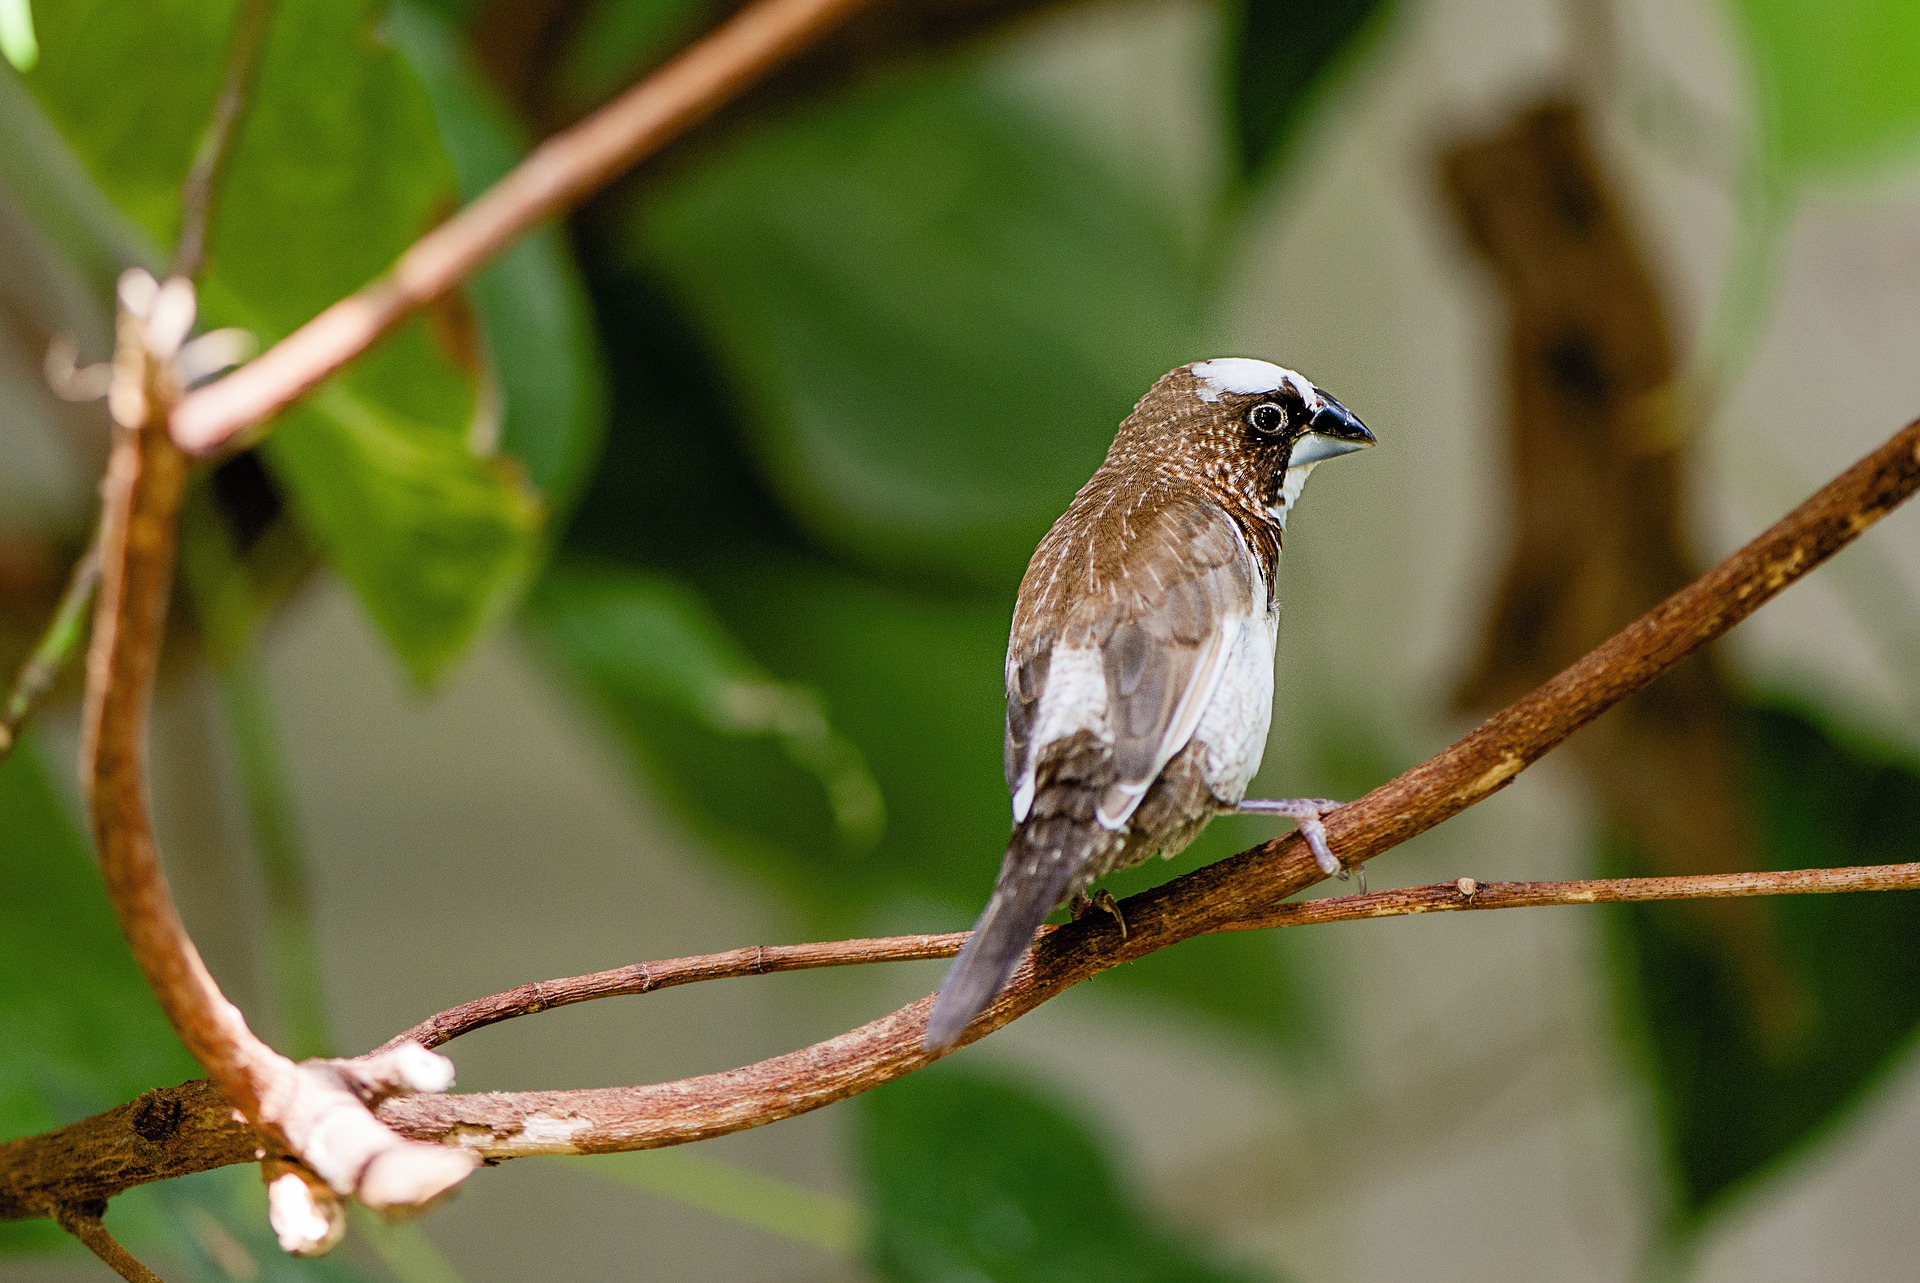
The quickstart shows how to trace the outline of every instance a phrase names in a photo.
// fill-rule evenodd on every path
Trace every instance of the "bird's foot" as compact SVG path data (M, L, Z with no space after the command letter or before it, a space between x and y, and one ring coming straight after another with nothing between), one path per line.
M1243 799L1235 809L1242 814L1277 814L1293 819L1311 851L1318 866L1325 875L1345 880L1349 879L1349 871L1331 852L1322 818L1343 804L1329 799ZM1360 873L1360 890L1365 891L1365 876L1363 868Z
M1071 918L1076 922L1096 909L1110 914L1119 926L1122 941L1126 941L1128 931L1126 921L1118 903L1109 891L1103 888L1096 891L1090 896L1083 892L1076 893L1069 906Z

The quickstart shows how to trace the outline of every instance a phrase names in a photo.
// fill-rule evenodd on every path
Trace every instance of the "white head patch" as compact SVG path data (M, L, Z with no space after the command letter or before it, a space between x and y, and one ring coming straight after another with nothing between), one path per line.
M1293 389L1309 408L1317 409L1322 402L1317 389L1307 380L1296 372L1262 360L1236 357L1214 359L1193 364L1190 368L1200 385L1196 393L1203 401L1214 402L1225 394L1253 395L1277 391L1284 386Z

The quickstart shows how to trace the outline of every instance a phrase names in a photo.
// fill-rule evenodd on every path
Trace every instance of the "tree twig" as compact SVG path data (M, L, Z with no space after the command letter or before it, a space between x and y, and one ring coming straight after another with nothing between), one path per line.
M98 1258L129 1283L163 1283L158 1275L127 1251L105 1227L98 1211L68 1204L60 1206L54 1214L57 1222Z
M75 565L45 633L21 667L0 714L0 761L4 761L18 740L19 733L76 652L85 633L87 614L92 604L100 573L99 547L97 539Z
M1883 891L1920 890L1920 862L1888 865L1631 878L1527 882L1481 882L1467 877L1454 881L1288 903L1244 917L1224 930L1252 930L1441 912L1614 903L1716 899Z
M644 963L584 975L527 984L444 1011L396 1036L377 1050L384 1051L410 1041L430 1049L499 1021L600 998L635 995L695 982L829 967L950 958L958 954L969 933L957 932L744 948L713 954Z
M235 135L246 112L259 68L275 0L244 0L238 16L219 95L181 189L181 230L168 275L192 279L198 276L204 265L214 206Z
M212 978L178 916L158 855L145 796L146 724L163 635L189 461L166 433L167 411L180 391L174 360L193 322L193 291L183 278L160 286L142 271L123 276L114 383L108 401L117 425L103 490L100 588L88 665L81 763L94 840L107 892L129 947L175 1032L233 1104L269 1138L271 1149L296 1158L336 1192L378 1207L423 1206L469 1175L476 1162L445 1147L404 1141L373 1119L361 1094L367 1085L324 1063L297 1066L258 1039ZM394 1060L379 1080L382 1091L445 1087L452 1067Z
M182 448L196 454L217 450L260 424L349 362L413 311L441 297L532 227L565 211L636 162L715 110L771 68L833 27L868 0L757 0L646 79L585 120L543 142L501 181L405 251L385 275L328 309L232 375L186 396L172 413L172 432Z

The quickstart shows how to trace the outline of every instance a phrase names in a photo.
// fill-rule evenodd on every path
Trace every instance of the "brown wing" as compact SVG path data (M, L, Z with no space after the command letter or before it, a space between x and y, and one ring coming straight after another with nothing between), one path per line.
M1106 496L1090 486L1044 540L1023 581L1007 663L1006 769L1018 819L1030 781L1045 771L1048 745L1083 730L1095 730L1110 747L1116 783L1099 802L1100 819L1111 828L1123 823L1167 760L1189 740L1237 636L1263 594L1264 576L1225 512L1202 498L1159 487L1134 496Z

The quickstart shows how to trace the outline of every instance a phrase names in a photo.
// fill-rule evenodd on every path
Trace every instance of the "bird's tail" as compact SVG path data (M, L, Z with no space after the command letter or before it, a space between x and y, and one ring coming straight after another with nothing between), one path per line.
M1003 990L1044 919L1076 889L1076 879L1089 868L1095 850L1108 836L1092 817L1035 814L1016 828L1010 840L996 887L970 938L946 975L931 1012L924 1041L928 1050L941 1051L953 1045L968 1026Z

